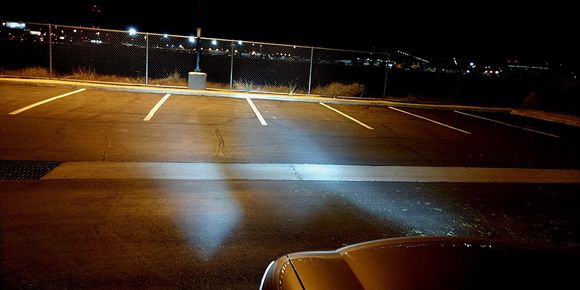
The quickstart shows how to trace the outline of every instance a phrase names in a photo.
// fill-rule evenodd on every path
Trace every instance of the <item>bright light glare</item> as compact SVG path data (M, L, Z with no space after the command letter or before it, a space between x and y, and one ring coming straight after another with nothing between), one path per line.
M212 40L211 43L213 45L217 45L217 41L216 40Z
M195 41L195 37L191 36L189 38L189 42L194 43Z
M133 36L137 34L137 32L135 28L130 28L128 29L129 35Z
M237 45L242 45L244 43L241 41L236 42L239 44Z
M11 22L5 22L5 26L9 28L16 29L22 29L26 28L26 24L25 23Z
M163 38L164 36L164 38L168 38L168 34L164 34Z

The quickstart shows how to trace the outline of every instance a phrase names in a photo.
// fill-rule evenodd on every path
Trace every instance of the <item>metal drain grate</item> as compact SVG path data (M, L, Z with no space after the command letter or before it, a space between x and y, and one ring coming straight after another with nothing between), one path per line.
M60 162L52 161L12 161L0 160L0 180L38 180L60 164Z

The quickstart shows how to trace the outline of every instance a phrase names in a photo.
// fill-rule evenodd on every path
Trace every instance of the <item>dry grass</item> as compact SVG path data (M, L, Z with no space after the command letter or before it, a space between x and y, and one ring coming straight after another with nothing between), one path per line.
M94 69L90 68L76 68L70 75L62 76L60 77L66 79L71 79L91 81L109 82L118 83L144 83L145 79L144 77L129 77L113 75L107 75L97 74Z
M281 93L293 95L294 94L306 94L306 91L302 89L299 89L296 83L292 82L287 85L270 84L262 85L258 85L250 81L235 81L233 85L233 89L238 91L249 92L264 92Z
M229 83L211 82L207 81L206 84L207 88L223 90L229 90L230 88L230 87Z
M33 77L44 78L48 78L50 75L49 70L45 68L39 67L28 67L30 68L16 69L11 70L7 69L2 69L0 70L0 74L4 75L17 76Z
M78 67L71 74L63 75L53 75L54 78L116 83L145 84L145 77L127 77L123 76L98 74L93 68L88 68ZM233 82L233 90L245 92L265 92L289 94L307 94L305 90L299 88L296 82L291 82L286 85L272 84L262 85L258 85L251 81L246 81L242 80ZM323 86L319 86L314 89L312 93L319 95L333 97L361 97L365 92L365 86L357 83L345 84L335 82ZM8 70L4 69L0 70L0 74L7 75L46 78L50 77L48 69L40 67L31 67L22 69ZM187 87L187 78L181 76L176 70L162 78L150 79L148 84L163 86L174 86ZM230 88L229 83L207 82L207 87L212 89L229 90Z
M234 81L233 84L233 90L241 91L245 92L256 91L260 89L261 88L257 85L250 81Z
M332 97L337 97L341 96L346 97L361 97L365 92L365 86L359 83L345 84L334 82L329 84L317 87L313 90L313 94Z
M155 85L176 86L187 86L187 80L186 78L182 78L178 71L174 71L173 73L169 74L162 78L155 79L151 79L148 83Z

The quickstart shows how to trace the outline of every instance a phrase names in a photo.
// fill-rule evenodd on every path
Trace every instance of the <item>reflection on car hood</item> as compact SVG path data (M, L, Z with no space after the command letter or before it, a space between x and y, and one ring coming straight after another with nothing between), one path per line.
M289 254L288 256L305 290L316 289L499 289L578 289L578 282L573 279L580 264L576 255L567 255L496 242L472 239L444 238L410 238L383 240L359 244L328 252L308 252Z

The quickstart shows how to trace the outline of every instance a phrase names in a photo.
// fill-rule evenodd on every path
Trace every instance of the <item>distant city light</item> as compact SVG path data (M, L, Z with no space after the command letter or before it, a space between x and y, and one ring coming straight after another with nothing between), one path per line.
M75 29L72 31L75 33L78 31Z
M211 43L213 45L217 45L217 41L216 40L212 40Z
M194 43L195 41L195 37L191 36L188 38L189 42Z
M474 63L472 62L470 62L469 65L473 67L474 67Z
M6 27L14 29L22 29L26 28L26 24L25 23L11 22L6 22L5 25Z
M39 31L30 31L31 36L32 35L35 35L40 36L41 34L41 32Z
M241 40L237 42L239 44L237 45L242 45L243 43Z
M495 74L499 74L499 70L498 72L496 69Z
M66 38L64 36L60 36L59 38L60 40L64 40Z
M137 34L137 32L135 28L130 28L128 29L129 35L133 36Z
M470 73L470 70L465 71L468 73Z
M92 40L89 42L96 44L100 44L103 42L100 40Z
M163 36L164 38L168 38L168 34L164 34Z

